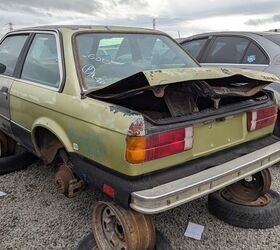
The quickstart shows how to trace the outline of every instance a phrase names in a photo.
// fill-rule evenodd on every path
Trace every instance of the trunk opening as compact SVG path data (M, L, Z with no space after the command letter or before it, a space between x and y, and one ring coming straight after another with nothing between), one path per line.
M215 79L217 80L197 81L190 81L157 86L146 86L144 84L135 89L131 89L127 91L100 91L89 93L88 96L127 108L141 113L151 121L155 123L167 124L181 120L201 117L222 112L236 110L250 107L265 103L271 99L266 91L261 90L269 83L260 81L246 79L246 82L239 82L238 79Z

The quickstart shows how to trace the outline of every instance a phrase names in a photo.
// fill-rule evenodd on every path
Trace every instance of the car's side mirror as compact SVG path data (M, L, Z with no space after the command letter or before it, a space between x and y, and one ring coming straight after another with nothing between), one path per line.
M1 63L0 64L0 74L3 74L6 70L6 65L5 65Z

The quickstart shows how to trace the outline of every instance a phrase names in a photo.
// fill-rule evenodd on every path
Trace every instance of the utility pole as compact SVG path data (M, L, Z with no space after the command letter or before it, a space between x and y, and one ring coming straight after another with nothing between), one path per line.
M153 28L155 31L156 27L156 18L153 18Z
M11 22L8 23L9 27L9 31L13 31L13 23Z
M178 31L178 38L180 38L180 31Z

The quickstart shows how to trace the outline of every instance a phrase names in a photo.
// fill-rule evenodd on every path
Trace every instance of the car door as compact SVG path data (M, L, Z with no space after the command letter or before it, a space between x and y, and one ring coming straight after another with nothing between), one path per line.
M28 34L16 34L10 35L5 37L1 42L0 47L0 63L3 68L3 72L1 72L0 77L0 129L10 136L13 137L10 120L10 89L14 81L14 75L16 68L17 63L24 46L28 38Z
M232 67L243 68L262 71L269 65L269 60L266 54L257 43L250 39L246 37L240 36L233 36L228 35L224 36L216 36L208 49L202 57L200 61L202 66L219 67Z
M52 111L57 105L58 99L58 94L63 81L61 52L60 48L59 35L55 32L51 32L38 31L38 33L32 33L32 43L31 41L29 48L25 50L24 59L19 70L20 74L13 84L11 91L11 118L12 130L18 141L31 151L35 151L31 136L32 127L35 121L41 117L47 116L53 114Z

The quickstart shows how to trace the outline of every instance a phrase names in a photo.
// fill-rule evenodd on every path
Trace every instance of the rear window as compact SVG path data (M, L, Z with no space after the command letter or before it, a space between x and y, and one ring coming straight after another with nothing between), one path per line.
M99 88L104 87L139 72L147 70L153 70L171 68L198 67L197 63L186 53L184 51L179 45L166 36L154 34L137 34L107 33L87 33L83 34L79 34L76 38L79 57L78 59L84 82L86 89Z
M264 37L271 41L280 46L280 35L268 35Z

